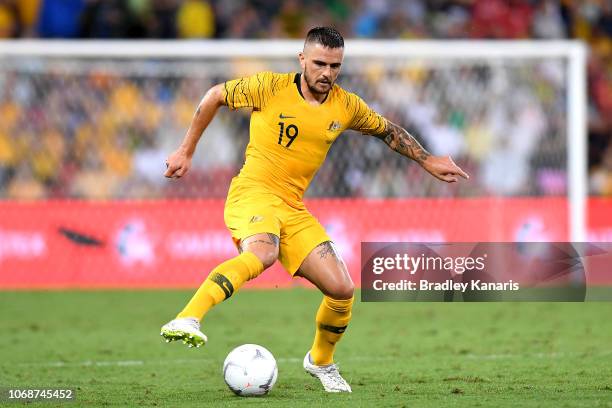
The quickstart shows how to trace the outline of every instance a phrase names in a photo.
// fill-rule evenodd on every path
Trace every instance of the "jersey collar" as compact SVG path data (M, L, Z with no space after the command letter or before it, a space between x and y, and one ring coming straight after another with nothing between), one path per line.
M297 72L294 78L294 82L301 97L305 100L304 96L301 90L301 74ZM330 91L326 94L325 99L319 104L322 105L327 100L331 91L331 88Z

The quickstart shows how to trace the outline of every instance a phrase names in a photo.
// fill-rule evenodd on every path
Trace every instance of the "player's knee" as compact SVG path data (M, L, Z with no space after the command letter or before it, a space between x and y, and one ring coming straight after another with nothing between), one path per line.
M278 258L279 254L279 246L278 237L271 234L256 234L244 240L241 244L241 250L251 252L260 260L263 265L264 269L266 269L273 265Z
M354 286L353 282L350 281L346 282L341 283L343 284L336 285L333 289L329 291L328 296L332 298L332 299L343 300L352 298L354 295Z
M265 269L266 269L273 265L278 258L278 248L263 250L258 250L252 251L259 259L262 263Z

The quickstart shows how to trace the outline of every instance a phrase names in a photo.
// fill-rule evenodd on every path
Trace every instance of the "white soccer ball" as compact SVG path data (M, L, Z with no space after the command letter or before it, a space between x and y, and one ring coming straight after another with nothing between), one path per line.
M224 379L229 388L236 394L240 396L254 396L267 394L272 388L277 380L278 370L276 361L272 354L265 348L261 346L253 344L244 344L231 351L226 358L223 365L223 371Z

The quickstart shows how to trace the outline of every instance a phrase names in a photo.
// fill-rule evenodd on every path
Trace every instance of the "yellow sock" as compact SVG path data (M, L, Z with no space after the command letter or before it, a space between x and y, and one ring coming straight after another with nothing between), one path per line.
M244 252L236 257L226 261L214 268L189 302L185 307L177 316L177 318L186 317L195 317L201 320L206 313L214 306L219 303L228 298L245 282L256 277L263 272L264 268L262 263L257 256L250 252Z
M333 356L336 344L341 338L351 318L351 311L354 298L339 300L325 296L318 310L316 317L316 331L313 345L310 354L315 365L327 365L333 363Z

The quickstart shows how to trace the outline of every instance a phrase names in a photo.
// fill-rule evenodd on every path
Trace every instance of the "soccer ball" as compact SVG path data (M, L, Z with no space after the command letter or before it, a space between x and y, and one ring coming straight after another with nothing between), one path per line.
M244 344L231 351L226 358L223 365L223 373L224 379L229 388L236 394L240 396L254 396L267 394L272 388L277 380L278 370L276 361L272 354L265 348L261 346L253 344Z

